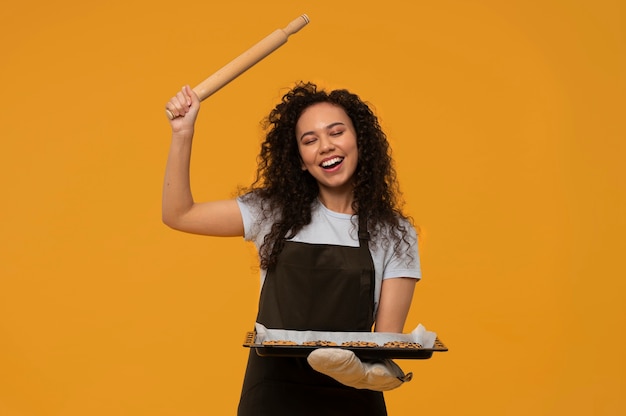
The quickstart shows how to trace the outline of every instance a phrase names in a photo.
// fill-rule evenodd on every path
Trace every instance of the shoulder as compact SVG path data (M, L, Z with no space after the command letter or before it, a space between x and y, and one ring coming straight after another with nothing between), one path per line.
M382 272L382 278L385 279L399 277L421 278L421 271L418 244L418 238L416 229L408 219L402 217L398 217L398 226L386 225L378 228L373 240L374 244L372 254L375 260L379 262Z
M414 245L417 241L417 230L410 219L400 215L396 215L396 219L397 223L395 224L384 223L377 225L374 233L377 239L384 241L397 241L399 242L404 241L405 244Z

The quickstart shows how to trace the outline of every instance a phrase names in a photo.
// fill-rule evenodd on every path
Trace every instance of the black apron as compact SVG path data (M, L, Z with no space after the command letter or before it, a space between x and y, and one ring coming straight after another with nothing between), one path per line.
M260 297L257 321L268 328L328 331L371 331L374 319L374 266L368 246L368 235L366 225L360 222L359 247L354 247L286 241L275 267L267 273ZM383 394L379 392L348 387L327 376L312 369L303 357L260 357L251 348L237 416L314 416L387 415Z

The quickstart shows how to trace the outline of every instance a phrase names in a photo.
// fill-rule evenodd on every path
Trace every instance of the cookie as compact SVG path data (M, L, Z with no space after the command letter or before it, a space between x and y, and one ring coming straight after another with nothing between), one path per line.
M301 345L306 346L328 347L338 346L335 342L330 341L316 340L318 341L306 341L301 344Z
M297 343L293 341L281 340L267 340L262 342L262 345L267 346L290 346L297 345Z
M383 347L390 348L394 348L413 349L421 349L422 345L418 343L413 342L399 341L389 341L391 342L386 342L383 346Z
M348 342L344 342L340 345L350 347L378 347L378 344L374 342L362 341L346 341Z

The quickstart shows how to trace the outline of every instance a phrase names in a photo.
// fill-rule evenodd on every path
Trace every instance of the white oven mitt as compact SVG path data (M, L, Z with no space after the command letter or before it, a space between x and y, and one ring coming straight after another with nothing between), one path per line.
M363 362L351 351L347 349L335 348L318 348L310 353L307 360L313 369L331 377L345 385L359 389L366 389L378 391L385 391L394 389L406 382L412 380L412 373L405 374L398 365L389 359L370 362Z

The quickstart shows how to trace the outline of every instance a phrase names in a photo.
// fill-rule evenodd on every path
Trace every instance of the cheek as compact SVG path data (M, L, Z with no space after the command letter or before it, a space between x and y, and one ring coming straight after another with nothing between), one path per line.
M307 170L306 162L307 160L307 156L306 152L303 152L301 147L300 149L299 147L298 151L301 167L302 170Z

